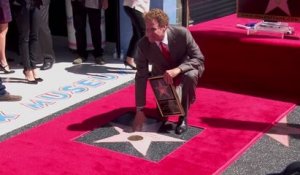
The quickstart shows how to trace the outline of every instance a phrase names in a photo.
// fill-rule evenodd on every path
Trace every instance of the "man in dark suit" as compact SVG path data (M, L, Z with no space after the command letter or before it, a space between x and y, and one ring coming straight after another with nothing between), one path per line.
M143 122L145 119L145 115L143 109L146 104L146 88L148 76L155 76L162 75L167 84L172 84L175 86L184 109L185 115L179 117L177 125L174 133L181 134L187 130L187 119L189 107L196 100L195 92L198 81L204 70L204 58L198 46L195 42L190 32L186 28L182 27L169 26L169 20L167 15L160 9L153 9L144 15L146 27L146 36L139 40L136 58L137 67L137 71L135 79L136 93L135 91L136 105L136 115L133 124L133 131L141 130ZM150 63L152 66L151 73L149 70Z
M43 4L40 8L41 14L41 21L39 35L39 40L41 51L41 55L43 59L43 64L41 68L41 70L46 70L52 68L53 65L55 61L55 54L53 48L53 44L51 32L49 28L49 12L50 0L43 0Z

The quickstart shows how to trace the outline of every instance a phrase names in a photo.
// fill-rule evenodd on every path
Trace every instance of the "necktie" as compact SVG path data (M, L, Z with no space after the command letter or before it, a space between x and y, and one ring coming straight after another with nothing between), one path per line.
M169 61L170 63L170 58L171 60L169 49L168 50L167 45L162 42L159 43L161 50L162 54L168 63ZM173 84L174 86L178 86L179 85L181 80L180 76L178 76L173 79Z
M161 50L162 54L167 61L170 61L170 53L167 47L167 45L162 42L159 43Z

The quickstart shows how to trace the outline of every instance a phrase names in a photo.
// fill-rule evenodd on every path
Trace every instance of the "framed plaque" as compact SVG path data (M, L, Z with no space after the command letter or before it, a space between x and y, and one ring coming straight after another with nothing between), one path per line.
M163 76L155 76L157 77L153 77L149 78L150 84L155 96L155 99L160 112L163 117L166 117L170 115L184 115L184 111L174 86L173 85L169 85L164 81Z

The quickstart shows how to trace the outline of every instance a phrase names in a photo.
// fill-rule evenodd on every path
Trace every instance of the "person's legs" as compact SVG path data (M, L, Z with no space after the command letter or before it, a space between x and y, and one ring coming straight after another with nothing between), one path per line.
M187 129L187 119L190 106L195 100L196 98L196 89L198 81L198 75L199 71L197 70L192 70L185 73L179 77L177 78L180 78L181 82L176 88L177 93L181 101L182 106L185 113L185 115L181 116L179 116L179 118L175 131L178 134L180 134L186 131Z
M1 24L0 22L0 69L6 73L14 73L14 71L10 70L9 66L7 62L6 53L5 54L6 50L6 37L8 29L8 23L3 23Z
M75 64L79 64L86 60L88 56L88 54L86 50L87 48L86 29L86 19L87 17L86 8L85 8L83 3L81 2L74 1L72 2L73 18L73 22L75 30L76 43L77 47L77 52L80 58L74 60L73 63ZM81 62L80 60L81 58Z
M133 65L133 67L136 67L134 61L134 59L136 51L137 44L140 38L141 39L145 34L145 25L142 13L132 8L124 6L124 9L129 18L130 18L132 26L132 36L129 45L128 50L126 55L126 59L124 62L124 63L130 65L128 66Z
M24 67L24 71L23 72L28 83L33 84L37 84L37 82L34 77L33 70L35 67L36 60L32 60L32 57L34 57L34 55L32 55L31 47L33 47L31 42L30 39L38 36L31 36L31 24L32 26L31 17L31 10L26 8L27 7L20 7L16 13L16 22L19 34L19 51L22 62Z
M29 41L29 56L32 73L34 78L36 82L40 82L44 80L40 78L38 74L38 70L36 66L36 65L38 62L39 44L39 34L41 17L40 10L37 8L31 8L30 11L30 22Z
M93 54L93 55L95 58L95 63L98 64L103 64L105 63L103 59L102 60L103 52L102 43L102 39L101 26L100 28L101 22L101 9L98 9L86 8L88 16L90 29L91 31L91 36L94 49Z
M31 69L31 66L29 58L29 33L30 29L29 14L29 9L26 9L26 7L21 7L15 12L16 16L15 19L19 34L19 51L22 62L25 70L30 69Z
M138 43L139 39L143 37L145 33L145 25L142 13L134 9L128 7L124 7L124 9L129 18L130 18L132 26L132 30L133 30L131 39L129 45L129 47L127 52L127 56L132 57L134 58L136 49L137 41Z
M43 63L43 67L42 65L41 70L46 70L52 68L53 65L55 61L55 54L53 48L53 44L51 32L49 28L49 4L44 4L46 5L42 5L40 9L41 16L41 20L39 34L39 41L41 53L42 58L44 62Z
M36 65L38 62L39 43L39 34L41 17L40 10L37 8L32 8L30 11L30 23L29 42L29 54L30 62L32 69L36 69Z

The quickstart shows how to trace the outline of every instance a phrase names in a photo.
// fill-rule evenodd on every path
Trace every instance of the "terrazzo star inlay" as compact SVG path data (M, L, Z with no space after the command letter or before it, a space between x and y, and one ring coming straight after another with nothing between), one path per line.
M175 135L174 130L176 124L169 122L168 124L169 128L167 129L161 127L162 123L156 120L148 118L144 124L142 131L136 132L131 132L131 123L133 119L134 115L133 113L126 113L110 123L106 125L100 127L76 139L76 141L83 142L83 143L99 147L104 148L142 158L153 161L159 161L192 138L201 132L202 128L189 127L188 131L181 135Z

